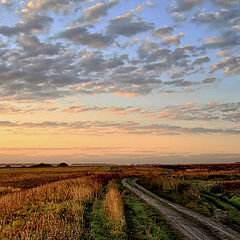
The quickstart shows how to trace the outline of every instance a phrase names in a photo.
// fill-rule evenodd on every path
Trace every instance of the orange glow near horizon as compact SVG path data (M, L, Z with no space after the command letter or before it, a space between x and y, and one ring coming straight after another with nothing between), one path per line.
M130 159L135 156L136 160L142 156L157 158L172 155L179 155L187 156L191 155L212 154L218 153L221 154L238 154L239 150L239 136L235 135L228 136L221 134L214 134L210 135L202 134L161 135L141 134L124 134L112 127L105 133L96 134L95 130L87 129L75 129L60 127L7 127L2 128L0 142L0 155L4 156L8 155L8 159L12 157L14 163L14 156L21 156L31 158L40 157L44 160L46 157L52 161L58 161L58 158L62 159L63 156L71 162L71 156L78 156L80 163L82 157L87 158L92 156L99 157L99 159L112 158L114 163L114 158L124 156L123 164L127 162L127 155ZM151 163L152 159L146 159L146 163Z

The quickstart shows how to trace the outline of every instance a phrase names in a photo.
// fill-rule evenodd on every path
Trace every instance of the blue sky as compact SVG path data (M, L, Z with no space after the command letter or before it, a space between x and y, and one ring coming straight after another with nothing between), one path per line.
M71 162L113 162L117 163L136 162L172 162L201 161L232 161L239 160L240 106L239 92L240 80L240 0L178 0L174 1L108 0L103 1L91 0L47 0L23 1L1 0L0 7L0 126L1 130L0 143L0 155L4 161L18 161L21 157L26 161L44 160L56 162L60 159L67 159ZM136 143L126 144L128 138L137 139ZM53 145L56 134L60 136ZM51 144L52 152L48 149Z

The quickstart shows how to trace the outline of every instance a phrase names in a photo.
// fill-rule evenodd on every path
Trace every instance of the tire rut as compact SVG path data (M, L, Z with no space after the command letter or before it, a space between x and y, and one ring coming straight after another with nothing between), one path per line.
M183 207L178 204L173 203L154 194L136 183L136 179L133 181L136 187L131 186L126 182L127 178L122 180L122 185L128 188L145 201L151 206L158 210L176 229L184 235L184 239L191 240L212 240L216 239L227 240L240 240L239 233L237 233L231 229L214 221L210 219ZM154 198L151 197L144 192L151 194Z

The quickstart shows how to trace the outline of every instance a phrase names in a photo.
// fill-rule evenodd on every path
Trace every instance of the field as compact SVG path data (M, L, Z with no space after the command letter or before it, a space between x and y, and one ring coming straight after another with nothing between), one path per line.
M0 239L107 239L182 239L183 235L170 223L162 213L153 208L132 192L121 184L121 179L126 179L130 185L134 187L134 178L136 182L158 196L198 213L209 218L215 218L220 223L240 233L240 164L235 164L202 165L136 166L98 166L76 167L0 168Z

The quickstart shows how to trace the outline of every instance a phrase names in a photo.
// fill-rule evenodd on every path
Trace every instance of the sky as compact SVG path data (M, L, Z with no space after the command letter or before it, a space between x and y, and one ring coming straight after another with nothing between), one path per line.
M235 162L240 160L240 0L107 0L26 0L20 1L0 0L0 163L58 163L62 162L73 163L157 164L212 163Z

